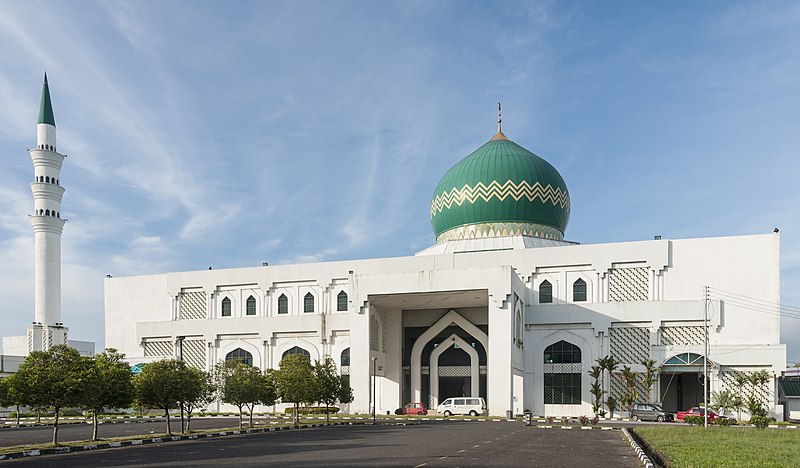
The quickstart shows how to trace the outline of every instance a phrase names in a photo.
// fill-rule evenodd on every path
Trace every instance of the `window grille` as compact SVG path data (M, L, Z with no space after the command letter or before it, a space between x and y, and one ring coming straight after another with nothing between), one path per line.
M256 300L253 296L249 296L246 302L246 315L250 316L252 315L256 315Z
M304 297L304 313L313 313L315 310L315 304L314 297L312 293L307 293Z
M278 314L288 314L288 299L286 295L285 294L281 294L278 299Z
M240 348L237 348L226 355L225 360L226 362L231 361L240 362L245 364L249 366L253 366L253 358L252 354Z
M227 297L222 300L222 314L220 314L224 317L227 317L232 315L232 307L231 300Z
M310 361L311 357L310 352L304 349L297 346L294 346L288 350L283 353L282 358L283 359L290 355L294 355L295 354L304 356Z
M573 302L583 302L587 301L587 284L583 279L579 278L573 284Z
M337 296L337 311L341 312L342 311L347 311L348 309L348 296L346 292L345 291L341 291Z
M581 404L581 351L579 347L571 343L562 340L545 348L544 353L544 404Z
M553 303L553 291L552 284L548 280L544 280L539 286L539 303Z

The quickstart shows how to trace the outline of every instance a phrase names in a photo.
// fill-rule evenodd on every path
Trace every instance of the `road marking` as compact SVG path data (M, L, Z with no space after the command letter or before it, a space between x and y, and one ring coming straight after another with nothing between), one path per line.
M461 453L465 452L465 450L461 450L457 453Z
M481 445L478 444L476 445L474 445L473 448L477 448Z
M439 460L447 458L447 456L443 456L438 458L441 459Z
M427 463L423 463L418 465L417 465L413 468L419 468L427 465L425 464Z

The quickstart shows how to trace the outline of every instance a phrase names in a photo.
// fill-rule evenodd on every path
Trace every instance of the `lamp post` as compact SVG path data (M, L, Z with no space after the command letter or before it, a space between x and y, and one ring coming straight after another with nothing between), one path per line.
M372 404L372 412L373 424L377 423L376 422L376 369L377 357L372 357L372 392L371 396Z

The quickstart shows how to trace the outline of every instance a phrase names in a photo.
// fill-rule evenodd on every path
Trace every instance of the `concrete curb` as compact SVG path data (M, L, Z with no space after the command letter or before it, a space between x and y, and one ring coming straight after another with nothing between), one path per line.
M646 455L644 450L641 447L634 439L626 428L622 428L623 433L629 441L631 446L634 450L645 468L655 468L655 466L648 456Z
M69 446L23 451L4 454L0 454L0 461L38 456L69 453L74 453L94 450L125 447L185 440L193 440L245 434L262 433L330 426L345 426L360 425L365 423L341 422L332 422L328 424L303 424L296 426L275 427L224 431L213 433L150 438L145 438L126 441L102 443L91 443L81 446ZM381 425L409 425L406 422L391 424L378 424Z

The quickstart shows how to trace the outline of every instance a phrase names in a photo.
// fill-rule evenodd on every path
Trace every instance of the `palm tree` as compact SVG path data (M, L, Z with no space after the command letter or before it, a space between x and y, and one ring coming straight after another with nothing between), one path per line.
M650 402L652 392L652 388L658 381L659 375L661 371L661 367L656 367L656 361L652 359L647 359L641 362L645 368L645 372L642 378L642 382L646 388L647 394L647 401Z

